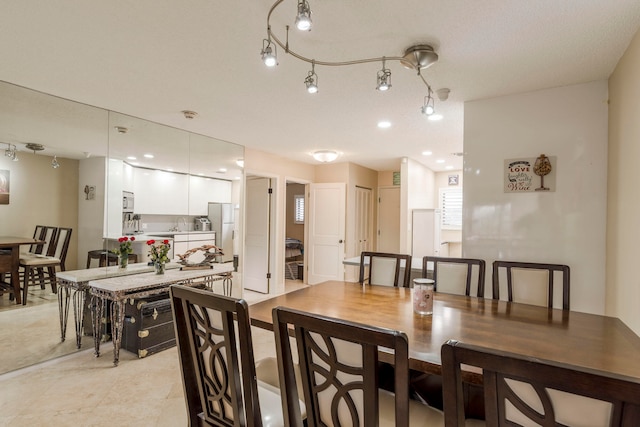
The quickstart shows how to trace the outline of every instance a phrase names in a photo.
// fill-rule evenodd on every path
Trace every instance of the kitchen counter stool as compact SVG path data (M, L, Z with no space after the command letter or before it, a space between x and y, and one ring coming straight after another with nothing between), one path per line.
M88 251L88 254L86 268L90 268L92 259L99 259L99 267L105 267L111 265L117 265L118 257L115 253L102 249L99 250L94 250ZM134 263L138 262L138 255L133 253L128 255L129 262Z

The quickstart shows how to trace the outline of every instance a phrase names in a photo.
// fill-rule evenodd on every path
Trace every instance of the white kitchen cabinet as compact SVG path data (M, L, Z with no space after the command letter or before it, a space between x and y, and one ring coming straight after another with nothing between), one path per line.
M144 214L183 215L188 215L188 192L189 180L188 175L149 169L139 168L134 168L134 175L135 213Z
M189 177L189 215L195 216L200 215L204 216L208 215L208 202L214 202L230 203L231 199L232 185L231 181L191 175Z

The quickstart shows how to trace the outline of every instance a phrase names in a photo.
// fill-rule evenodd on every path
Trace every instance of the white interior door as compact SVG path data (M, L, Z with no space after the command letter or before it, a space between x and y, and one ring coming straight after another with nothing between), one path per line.
M308 231L309 235L308 250L308 284L315 284L331 280L344 280L344 267L342 263L344 256L344 248L346 205L346 185L342 183L324 183L320 184L310 184L309 201L309 220Z
M377 251L382 252L395 253L399 253L400 245L400 187L386 187L384 188L379 188L378 219L378 228Z
M271 179L258 177L247 178L246 185L246 200L245 249L244 278L243 283L245 289L263 293L269 293L269 268L270 262L269 253L270 243Z

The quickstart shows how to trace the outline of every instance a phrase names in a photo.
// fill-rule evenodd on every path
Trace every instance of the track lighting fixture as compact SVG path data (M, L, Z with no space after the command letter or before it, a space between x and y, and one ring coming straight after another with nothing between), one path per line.
M261 52L261 56L263 61L267 67L274 67L277 63L277 53L276 46L272 43L270 39L263 39L263 47Z
M51 163L52 168L56 169L60 167L60 165L58 161L57 162L57 157L55 154L54 157Z
M312 26L310 6L306 0L298 0L297 13L295 22L296 28L302 31L310 31Z
M377 84L376 89L380 91L385 91L391 88L391 71L384 66L386 61L383 57L382 65L382 69L378 71L377 76Z
M15 145L7 143L7 147L8 146L5 150L5 156L12 160L13 161L17 161L19 160L17 156L17 148Z
M306 86L308 93L312 94L317 93L318 89L317 83L318 81L318 77L315 72L315 64L316 63L312 62L312 69L308 74L304 82Z
M378 71L376 90L385 91L391 88L391 70L386 68L385 61L396 61L401 63L404 67L415 71L427 88L428 95L422 108L423 113L430 115L435 111L433 93L431 86L421 74L421 70L426 69L438 61L439 57L432 46L425 44L419 44L411 46L405 50L402 56L384 56L372 58L356 59L345 61L327 61L312 59L293 50L290 45L289 36L289 25L286 25L286 38L284 43L272 30L270 22L271 16L275 9L282 4L285 0L276 0L267 14L267 38L263 40L263 45L261 53L262 59L268 67L277 65L276 45L280 46L284 51L299 60L312 64L312 68L305 80L305 84L309 93L316 93L318 89L315 71L315 65L324 66L347 66L382 61L382 69ZM307 0L298 0L295 24L298 29L305 31L310 31L312 26L311 17L311 9ZM448 88L446 92L438 93L439 99L445 101L448 95Z

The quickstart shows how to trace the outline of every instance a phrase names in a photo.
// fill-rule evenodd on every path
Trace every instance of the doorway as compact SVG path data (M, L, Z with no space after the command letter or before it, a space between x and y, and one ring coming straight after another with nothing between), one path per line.
M306 212L306 184L287 181L286 187L285 228L285 238L284 275L285 281L297 281L304 284L304 255Z

